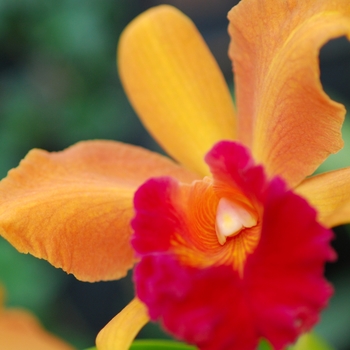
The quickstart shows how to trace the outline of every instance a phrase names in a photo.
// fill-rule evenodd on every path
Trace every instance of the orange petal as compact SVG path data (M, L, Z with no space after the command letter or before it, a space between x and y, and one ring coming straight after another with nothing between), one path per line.
M139 299L135 298L100 331L96 339L96 345L99 350L128 350L131 344L139 331L149 320L147 309L146 307Z
M305 180L295 189L297 193L304 197L318 210L319 220L328 227L333 227L341 224L350 223L350 167L343 169L329 172L311 177Z
M141 148L111 141L89 141L79 143L62 152L52 153L41 150L32 150L16 169L10 171L8 176L0 184L0 233L21 252L30 253L37 257L48 260L51 264L75 275L78 279L86 281L107 280L123 277L134 262L134 255L129 240L131 232L129 222L133 214L132 198L135 188L151 176L169 175L177 177L184 181L192 181L195 176L166 158Z
M17 350L21 349L32 350L73 350L73 347L65 343L44 330L41 327L37 320L29 313L22 310L5 310L0 312L0 348L8 350Z
M320 48L329 40L344 35L350 36L350 2L346 0L287 0L283 1L267 0L243 1L229 12L231 42L229 53L234 65L237 93L237 105L239 116L239 139L252 148L253 154L258 161L264 163L270 175L280 174L293 186L312 173L329 154L337 152L343 145L340 130L346 112L343 106L333 101L324 93L320 80L318 56Z
M194 24L182 13L171 6L164 5L150 9L135 19L125 30L120 40L118 52L118 61L120 76L127 94L133 106L144 124L155 138L169 154L189 168L201 174L208 174L208 169L203 159L207 151L218 141L224 139L234 139L236 134L234 110L231 97L223 76L216 62Z
M44 330L41 326L36 318L27 311L16 309L2 309L3 299L3 290L0 285L0 349L7 350L18 350L22 349L29 350L73 350L73 347L70 346Z

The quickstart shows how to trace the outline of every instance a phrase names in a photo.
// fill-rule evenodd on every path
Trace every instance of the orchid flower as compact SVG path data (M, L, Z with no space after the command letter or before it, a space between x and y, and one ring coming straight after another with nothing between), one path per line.
M4 290L0 287L0 348L8 350L17 350L21 349L34 350L73 350L73 347L65 343L43 329L36 318L29 312L23 309L7 308L3 307L4 299Z
M143 13L126 28L120 40L118 52L119 73L127 95L145 126L174 161L141 148L112 141L85 141L56 154L34 149L0 184L0 234L20 251L42 258L85 281L120 279L137 262L134 275L136 298L101 331L97 339L98 349L127 349L139 329L150 319L159 320L171 334L204 350L219 349L254 349L263 337L276 349L282 349L314 326L333 291L323 276L324 264L336 258L329 244L332 237L330 227L350 221L350 168L309 177L327 157L342 147L341 130L346 109L324 94L319 78L318 54L321 47L330 39L345 35L350 38L350 3L346 0L243 0L229 12L230 56L233 64L237 105L235 109L224 79L215 61L193 23L179 11L169 6L156 7Z

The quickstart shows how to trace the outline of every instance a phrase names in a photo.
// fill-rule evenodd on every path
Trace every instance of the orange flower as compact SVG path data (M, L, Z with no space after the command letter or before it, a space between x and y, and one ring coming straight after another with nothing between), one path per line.
M280 175L292 189L304 197L317 209L320 222L329 227L350 221L350 168L308 178L329 154L337 152L342 146L340 131L345 113L344 107L329 99L322 89L319 79L318 57L319 49L330 39L344 35L350 36L350 4L348 0L243 0L229 13L231 42L229 53L234 67L237 104L237 116L223 77L203 40L190 20L172 7L162 6L147 11L129 25L120 39L118 58L120 75L129 99L145 125L167 152L182 165L144 149L111 141L94 141L82 142L58 153L50 153L40 150L32 150L16 169L12 170L0 184L0 233L20 251L42 258L85 281L109 280L122 277L134 265L135 257L129 241L131 232L129 222L133 214L132 198L137 188L149 177L171 176L187 184L210 173L203 157L216 142L224 139L237 140L249 148L256 162L263 164L269 177ZM134 308L136 313L145 314L144 306Z
M33 315L24 310L18 309L5 309L2 304L3 304L4 294L2 289L0 287L0 348L5 350L17 350L21 349L32 350L73 350L73 347L65 343L47 332L43 329Z

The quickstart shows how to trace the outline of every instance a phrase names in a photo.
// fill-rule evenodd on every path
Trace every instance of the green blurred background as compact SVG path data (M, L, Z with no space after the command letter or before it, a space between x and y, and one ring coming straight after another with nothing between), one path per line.
M31 148L41 148L51 151L58 151L78 141L86 139L113 139L143 146L156 151L160 149L146 132L129 105L119 81L115 63L115 53L119 35L127 23L139 13L150 7L162 3L169 3L178 7L195 21L215 55L230 85L232 81L231 64L227 56L228 39L226 13L237 1L179 0L161 2L142 0L62 0L58 1L38 0L0 0L0 178L4 177L9 169L16 166ZM59 335L80 349L93 345L96 334L133 296L131 273L125 280L92 284L80 282L45 262L18 253L4 240L0 237L0 279L7 291L6 305L24 307L33 311L49 330ZM339 254L339 262L327 267L327 274L336 287L336 293L317 328L318 333L323 336L337 349L343 350L350 349L350 236L348 227L336 228L337 237L333 244ZM344 38L330 42L324 47L321 54L322 81L327 92L346 105L350 105L350 45ZM344 150L329 159L322 167L321 171L350 166L350 126L347 122L343 128L346 145ZM149 325L141 332L140 337L164 337L157 326Z

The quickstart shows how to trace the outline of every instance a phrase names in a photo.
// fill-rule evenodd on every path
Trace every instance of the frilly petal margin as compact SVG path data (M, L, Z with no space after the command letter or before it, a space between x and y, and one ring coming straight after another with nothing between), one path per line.
M219 140L236 138L236 120L232 99L224 78L216 62L200 34L191 20L174 7L167 5L162 5L150 9L139 16L127 26L121 37L118 47L118 64L121 80L130 101L145 126L164 149L173 157L188 168L202 175L206 175L209 171L204 161L204 154Z
M331 39L345 35L350 39L350 2L346 0L305 0L301 1L291 0L280 1L270 0L250 0L241 2L230 11L229 16L230 23L229 28L231 39L229 54L233 62L238 114L238 139L250 147L256 161L264 164L269 175L281 175L292 188L307 176L312 174L315 170L330 154L339 151L343 145L340 132L345 114L345 108L328 97L323 90L320 81L318 54L321 47Z
M140 261L135 267L134 276L137 296L147 305L151 319L160 321L169 332L189 343L195 344L202 350L221 350L232 348L243 350L255 350L260 338L265 338L278 350L294 342L300 334L309 330L318 320L320 311L325 307L333 290L323 276L325 262L335 259L335 254L329 244L333 233L316 222L316 212L305 200L286 188L284 181L277 177L268 183L260 166L255 166L245 150L239 145L229 142L220 142L206 157L215 179L243 186L242 191L253 197L253 190L257 193L256 198L263 208L261 238L254 252L248 256L242 276L229 265L222 265L199 268L181 263L172 246L172 237L188 227L183 227L186 204L181 201L181 185L169 178L151 179L137 190L134 202L136 215L131 224L135 231L132 242Z
M300 195L307 199L318 211L318 220L328 227L333 227L338 225L350 223L350 168L345 168L313 176L303 181L295 190Z
M0 285L0 349L9 350L17 350L21 349L32 350L74 350L74 348L58 338L44 330L34 316L25 310L17 309L5 309L2 304L3 300L3 290Z
M53 265L73 274L79 279L85 281L109 280L123 277L134 264L135 258L129 241L131 233L130 222L133 215L132 199L136 188L149 177L167 174L177 177L181 181L192 181L196 176L164 157L141 148L111 141L86 141L77 144L61 152L51 153L41 150L32 150L16 169L11 170L6 178L0 182L0 234L21 252L28 253L47 260Z
M333 293L333 289L324 278L324 266L326 262L335 261L336 255L329 243L333 236L332 231L317 223L316 212L303 198L288 190L281 179L276 178L271 181L266 193L261 239L255 252L247 259L246 274L249 281L249 292L253 295L251 307L256 316L259 332L271 342L276 349L282 349L287 341L294 342L297 336L310 330L319 320L320 312L327 306L329 298ZM262 289L267 293L261 293Z

